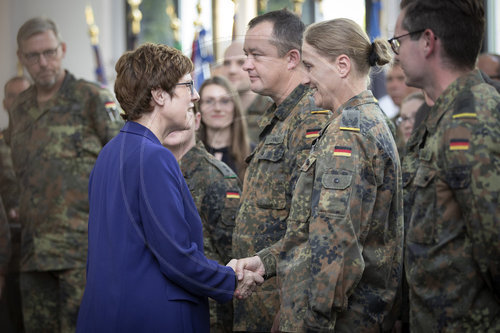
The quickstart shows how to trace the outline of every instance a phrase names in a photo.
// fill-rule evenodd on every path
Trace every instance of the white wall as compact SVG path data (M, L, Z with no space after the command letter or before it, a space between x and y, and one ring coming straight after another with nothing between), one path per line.
M91 48L85 16L85 7L88 3L93 7L95 22L100 30L99 37L102 60L105 66L105 72L108 79L108 83L113 81L114 75L114 63L124 51L126 46L125 35L125 2L121 0L0 0L0 40L2 47L0 51L0 85L2 89L2 98L4 97L3 86L8 79L17 74L17 61L16 52L17 48L16 37L19 27L27 20L35 16L44 15L54 20L59 27L63 39L67 44L67 52L63 65L77 77L95 81L95 69L94 56ZM0 128L6 127L8 123L6 112L0 112Z

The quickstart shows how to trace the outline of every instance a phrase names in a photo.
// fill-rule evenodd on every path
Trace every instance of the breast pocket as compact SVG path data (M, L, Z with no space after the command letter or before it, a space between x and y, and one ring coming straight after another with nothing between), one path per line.
M281 143L279 144L265 144L259 152L255 156L258 160L260 173L259 171L258 177L261 179L263 185L261 189L262 194L257 201L258 206L265 209L285 209L286 205L286 176L284 170L284 162L285 146Z
M352 171L340 169L328 169L321 177L321 182L318 206L319 211L330 215L341 216L345 216L348 208L351 194L352 182L353 175Z
M435 213L436 209L436 191L435 186L436 170L428 166L421 165L416 172L414 179L414 196L411 209L408 234L407 239L412 242L422 244L434 244L436 237L436 230L435 226L436 222L436 217Z

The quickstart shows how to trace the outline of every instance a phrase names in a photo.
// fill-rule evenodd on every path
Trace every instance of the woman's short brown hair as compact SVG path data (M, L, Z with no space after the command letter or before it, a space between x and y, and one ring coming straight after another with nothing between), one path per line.
M133 51L125 52L120 58L116 64L115 69L117 73L114 89L117 99L124 112L121 116L126 120L136 120L146 113L152 112L153 108L151 101L151 90L160 88L167 92L169 95L173 96L176 83L185 75L193 70L193 65L190 59L182 54L179 50L165 45L149 43L145 43Z

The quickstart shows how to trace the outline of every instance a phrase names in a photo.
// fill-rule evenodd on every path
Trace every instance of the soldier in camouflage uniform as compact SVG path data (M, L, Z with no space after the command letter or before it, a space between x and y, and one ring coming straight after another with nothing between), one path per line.
M24 65L34 81L33 85L19 96L10 112L9 135L13 163L20 189L20 200L19 205L20 219L23 223L21 253L21 287L23 312L26 332L74 332L80 301L84 290L87 237L88 204L87 193L88 178L100 150L116 133L123 124L111 93L92 83L77 79L61 67L66 48L53 21L46 18L33 18L24 23L17 35L19 61Z
M366 90L370 66L383 65L390 61L389 46L386 41L378 40L371 44L365 32L353 21L345 18L313 24L304 32L303 61L309 75L303 82L315 89L314 99L317 105L335 111L317 138L306 161L300 168L300 175L294 191L286 231L281 248L271 247L258 252L266 276L275 275L277 265L281 286L280 331L363 332L390 331L394 322L394 303L401 279L403 258L403 228L401 172L397 148L384 114L370 91Z
M0 196L0 301L3 302L5 290L5 278L7 274L7 271L10 258L11 250L10 234L8 221L7 216L4 209L3 203ZM1 319L5 319L1 317L3 317L4 313L0 317ZM3 303L1 308L3 309Z
M303 68L301 63L300 48L304 26L298 17L285 10L266 13L250 21L244 47L247 57L243 67L248 73L251 79L251 89L258 93L270 96L275 102L260 119L260 142L248 159L249 163L245 177L241 205L236 220L235 230L233 234L233 255L237 258L247 257L279 241L284 235L293 191L301 166L308 155L311 145L331 113L315 106L308 88L299 83L303 78ZM270 278L250 297L244 301L235 300L234 305L234 331L270 331L280 303L278 282L276 278Z
M392 46L404 70L409 84L422 88L435 103L420 125L411 136L407 146L408 152L403 159L405 222L408 228L405 253L405 267L410 293L410 330L417 332L483 332L500 330L500 209L498 194L500 190L500 96L491 85L486 83L478 70L474 70L484 31L484 15L483 2L479 0L420 1L402 1L402 10L396 24L395 35L408 37L394 37Z
M4 328L6 333L23 331L23 326L20 289L19 284L20 250L21 242L21 226L18 213L19 189L12 163L10 147L6 144L4 136L8 136L8 131L5 130L0 133L0 195L4 201L5 211L6 211L9 224L11 239L11 257L6 278L6 290L4 298L6 309L0 309L4 316L0 317L0 327ZM27 89L31 83L25 76L17 76L8 80L4 87L4 92L3 107L8 112L11 108L18 94Z
M201 141L197 141L195 131L200 127L201 114L196 111L189 129L184 131L178 131L170 133L163 143L175 156L178 161L182 172L202 221L204 237L204 251L207 258L223 263L228 263L231 259L231 247L233 230L240 199L240 183L236 174L223 162L217 159L207 151ZM209 298L210 314L210 331L214 333L219 332L232 332L233 317L232 302L221 304Z

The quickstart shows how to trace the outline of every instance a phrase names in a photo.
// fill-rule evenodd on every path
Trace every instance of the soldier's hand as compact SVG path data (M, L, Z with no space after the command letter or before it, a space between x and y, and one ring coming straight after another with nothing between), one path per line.
M265 268L263 263L259 256L255 256L253 257L249 257L241 259L238 259L236 263L236 269L235 269L238 279L238 280L242 280L244 275L244 270L248 270L258 274L261 276L265 276Z
M238 286L234 294L238 299L244 299L250 296L257 286L263 283L264 281L263 277L259 274L248 270L244 270L243 275L244 275L242 279L238 281Z

